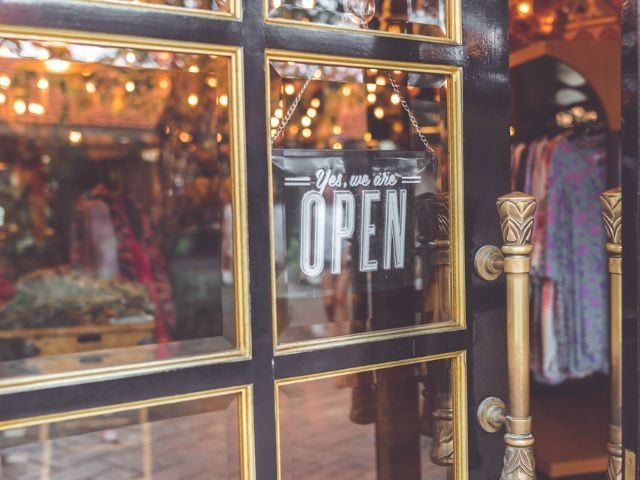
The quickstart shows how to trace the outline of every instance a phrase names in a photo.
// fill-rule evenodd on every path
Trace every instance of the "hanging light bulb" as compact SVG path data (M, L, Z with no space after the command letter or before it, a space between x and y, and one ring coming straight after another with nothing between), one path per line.
M58 58L51 58L44 61L45 67L49 72L58 74L67 72L72 64L69 61Z
M44 106L38 103L29 103L28 107L28 111L33 114L36 115L42 115L46 112Z
M519 16L523 17L527 17L533 13L533 5L531 0L520 0L516 5L516 10Z
M68 137L69 141L74 144L77 144L82 142L83 138L82 132L73 130L69 132Z
M15 112L19 115L23 115L27 111L27 107L26 103L22 100L18 100L14 102L13 107Z

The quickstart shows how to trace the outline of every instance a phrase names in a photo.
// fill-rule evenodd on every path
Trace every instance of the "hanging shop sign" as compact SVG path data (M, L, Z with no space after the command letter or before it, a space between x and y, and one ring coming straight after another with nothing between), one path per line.
M285 243L284 248L275 249L297 263L298 270L308 277L316 277L323 274L340 275L346 266L362 273L404 270L410 266L408 255L416 248L416 229L414 213L417 204L436 195L436 162L433 156L425 152L321 150L273 150L275 209L282 209L281 213L274 216L279 219L283 230L275 239Z

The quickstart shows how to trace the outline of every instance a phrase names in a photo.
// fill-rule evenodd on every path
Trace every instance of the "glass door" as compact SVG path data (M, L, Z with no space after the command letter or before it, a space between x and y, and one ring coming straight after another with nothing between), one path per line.
M360 476L382 480L498 477L503 464L504 442L476 426L475 411L485 396L507 397L504 285L475 277L472 259L481 245L502 243L495 202L508 185L507 7L502 2L443 0L410 2L369 0L265 2L216 1L20 0L0 3L0 391L0 448L2 478L104 478L345 479Z

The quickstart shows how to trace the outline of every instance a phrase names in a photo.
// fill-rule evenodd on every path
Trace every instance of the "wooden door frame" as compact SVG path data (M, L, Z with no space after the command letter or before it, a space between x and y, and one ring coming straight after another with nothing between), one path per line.
M237 19L114 2L83 0L0 0L0 28L25 29L46 37L48 31L69 32L80 41L86 34L218 45L237 46L243 48L245 120L247 178L248 252L252 349L251 358L146 373L142 375L94 379L53 386L44 384L0 392L0 422L135 401L252 384L254 420L255 464L259 479L277 479L277 458L274 384L288 378L432 356L448 352L467 351L468 428L469 478L476 479L497 478L502 466L504 447L501 434L487 434L476 425L475 408L487 396L506 398L506 350L504 311L504 283L489 283L473 276L472 260L476 250L486 244L500 245L501 239L494 199L507 192L509 160L508 11L506 0L462 0L462 44L424 41L334 29L329 30L265 22L263 1L245 0ZM265 97L265 51L290 49L293 44L297 51L312 54L458 66L463 68L464 197L467 329L378 340L274 357L269 225L267 116Z

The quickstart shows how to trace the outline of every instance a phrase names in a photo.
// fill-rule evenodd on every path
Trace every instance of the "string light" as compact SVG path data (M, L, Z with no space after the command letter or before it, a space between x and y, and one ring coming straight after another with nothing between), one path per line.
M392 104L397 105L400 103L400 96L397 94L395 93L391 95L390 100Z
M199 98L198 95L194 94L190 94L187 100L189 105L193 107L197 106L199 102Z
M311 119L307 116L303 116L300 123L303 125L301 126L307 127L311 125Z
M217 87L217 78L214 76L209 76L206 81L208 86L211 88L213 88Z
M306 128L302 130L302 134L304 138L308 138L310 137L312 133L310 129L308 128Z
M71 63L68 61L56 58L52 58L44 61L45 67L49 72L54 73L64 73L70 69Z
M528 16L532 13L533 9L533 7L530 1L526 0L519 1L516 7L518 13L522 16Z
M271 126L272 128L276 128L279 124L280 123L278 118L274 117L271 117Z
M135 82L131 81L127 81L125 85L125 90L130 93L134 92L136 87Z
M36 103L29 103L28 107L28 111L33 114L38 115L42 115L45 113L45 109L43 105Z
M351 87L348 85L344 85L342 88L342 94L345 96L350 96L352 92Z
M287 84L284 88L285 93L288 95L293 95L295 92L295 87L291 84Z
M228 104L229 100L227 95L221 95L218 100L219 104L224 107L226 107Z
M83 138L82 132L73 130L69 132L68 137L69 141L74 144L78 144L78 143L82 142Z
M385 115L384 109L380 107L376 107L374 110L374 116L378 119L383 119Z
M366 87L367 91L371 93L375 92L377 88L377 85L374 83L368 83Z
M41 90L45 90L49 88L49 81L45 78L40 78L37 83L37 88L39 88Z
M386 79L383 77L382 76L378 76L377 78L376 76L376 84L380 86L382 86L386 85Z
M319 98L313 98L310 103L312 107L316 109L320 107L321 102Z
M282 119L283 117L283 110L280 108L279 108L275 110L274 115L277 119Z
M13 106L14 110L18 115L22 115L27 111L27 107L26 103L22 100L18 100L14 102Z
M91 81L87 81L85 85L85 88L88 93L94 93L96 92L96 88L95 84Z
M8 76L4 75L3 75L1 76L0 77L0 87L4 88L8 88L11 84L11 80Z
M368 103L373 104L376 102L377 98L376 94L372 93L370 93L367 95L367 99Z
M342 132L342 127L338 125L335 125L332 130L334 135L340 135Z
M306 114L307 112L307 116L311 118L315 118L317 115L317 110L314 108L308 108Z

